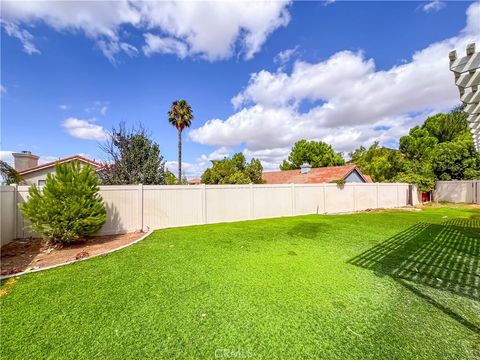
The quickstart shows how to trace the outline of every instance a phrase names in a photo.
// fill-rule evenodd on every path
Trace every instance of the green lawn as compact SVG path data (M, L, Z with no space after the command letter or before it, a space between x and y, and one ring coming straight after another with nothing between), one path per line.
M480 209L444 207L417 212L394 211L324 216L316 215L160 230L136 245L107 256L19 278L8 295L1 297L1 354L2 359L77 358L166 358L359 359L480 359Z

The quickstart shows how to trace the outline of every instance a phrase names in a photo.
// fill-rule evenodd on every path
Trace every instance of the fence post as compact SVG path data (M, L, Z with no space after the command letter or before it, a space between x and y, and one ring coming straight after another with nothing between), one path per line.
M202 218L203 224L206 224L207 222L207 216L206 211L207 207L206 200L206 184L202 184Z
M138 211L140 226L140 231L143 231L144 227L144 213L143 198L144 200L143 191L143 184L139 184L138 187Z

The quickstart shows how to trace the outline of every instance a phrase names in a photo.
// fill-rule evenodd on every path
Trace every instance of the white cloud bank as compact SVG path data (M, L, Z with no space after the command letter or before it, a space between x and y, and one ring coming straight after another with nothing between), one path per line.
M74 137L82 139L91 140L103 141L108 138L108 134L106 130L101 126L93 123L96 119L85 120L72 117L66 119L62 124L67 133Z
M414 53L410 61L384 71L376 70L374 59L367 59L362 52L341 51L318 63L309 63L299 60L294 63L292 71L287 73L280 69L275 73L263 70L253 74L246 88L231 100L237 112L226 119L212 119L199 128L191 130L190 137L196 142L207 145L233 147L245 144L245 155L259 157L267 167L277 167L295 141L302 139L318 139L330 142L337 151L350 151L362 144L367 146L377 139L383 144L397 143L399 136L405 135L410 127L423 121L429 114L448 110L459 103L459 95L454 83L453 74L449 71L448 54L454 48L463 53L467 44L480 39L480 3L474 3L467 9L467 25L457 36L434 43L423 49ZM310 110L302 112L300 104L311 104Z
M144 32L145 43L142 51L148 56L155 53L174 54L182 58L189 56L197 56L212 61L231 57L235 53L242 53L245 58L249 59L260 50L263 44L271 33L278 28L287 25L290 19L287 9L289 1L251 2L232 1L216 2L153 1L134 1L121 0L115 1L2 1L2 24L9 35L17 37L22 43L26 52L30 54L40 51L35 47L33 35L25 27L32 26L39 21L45 23L58 31L75 33L79 32L94 40L99 48L110 61L115 63L117 54L122 53L132 56L138 55L138 48L128 42L128 31L122 31L125 26L132 26Z

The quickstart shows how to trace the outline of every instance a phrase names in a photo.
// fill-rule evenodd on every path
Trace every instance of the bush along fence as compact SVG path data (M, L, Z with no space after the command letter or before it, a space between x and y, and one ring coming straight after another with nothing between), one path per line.
M374 183L362 184L351 183L343 185L328 184L238 185L155 186L151 185L100 186L100 192L107 210L107 220L98 235L117 234L143 230L193 225L311 214L340 213L382 208L395 208L418 203L416 187L405 183ZM15 238L22 238L36 235L31 233L18 208L18 204L27 200L29 186L1 186L1 243L5 244Z
M442 202L465 203L469 203L480 204L480 180L470 180L468 181L438 181L435 188L434 193L434 201Z

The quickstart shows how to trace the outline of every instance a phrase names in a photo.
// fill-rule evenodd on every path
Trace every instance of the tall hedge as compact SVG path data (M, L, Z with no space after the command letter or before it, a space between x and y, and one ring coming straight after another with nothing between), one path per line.
M48 174L45 186L40 188L34 185L29 190L29 199L19 207L23 214L31 223L31 229L50 241L57 242L73 242L98 232L106 220L106 210L102 200L98 193L99 189L98 182L94 170L89 166L81 166L78 161L55 165L55 174Z

